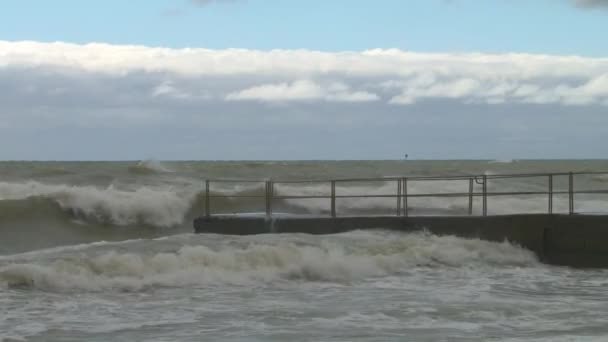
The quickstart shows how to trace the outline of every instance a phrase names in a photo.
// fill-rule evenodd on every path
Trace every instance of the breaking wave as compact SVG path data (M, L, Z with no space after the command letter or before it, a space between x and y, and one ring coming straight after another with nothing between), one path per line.
M157 160L141 160L137 165L129 167L129 172L135 174L148 174L167 173L171 173L175 171L169 168L161 162Z
M38 217L42 220L50 217L120 226L145 225L165 228L188 224L191 219L201 214L205 206L205 195L201 185L176 187L170 186L151 187L143 186L133 189L118 188L113 185L103 188L91 186L76 186L61 184L48 184L32 181L21 183L10 183L0 182L0 218ZM251 184L249 185L233 185L223 188L214 188L211 193L213 197L210 207L213 213L226 214L249 212L264 212L264 184ZM340 198L335 202L340 215L395 214L396 198ZM272 201L274 212L321 215L329 213L330 208L329 198L294 199L278 198ZM465 213L466 202L437 198L426 198L410 203L410 212L423 213L430 210L435 213ZM310 185L298 186L277 184L275 188L275 196L329 196L330 191L328 185ZM342 187L337 188L338 195L392 195L396 187L392 181L368 186ZM447 185L434 181L432 191L440 191Z
M189 224L192 218L200 215L205 207L205 195L201 185L163 186L143 186L133 189L124 189L111 185L104 188L89 186L76 186L61 184L48 184L32 181L21 183L0 182L0 220L38 217L42 221L49 217L119 226L143 225L165 228ZM395 197L383 197L396 195L396 182L387 181L368 185L336 187L337 196L352 196L367 195L378 196L373 198L341 197L336 200L337 211L341 215L395 215L397 202ZM329 198L318 197L330 195L329 185L312 184L298 185L276 184L273 205L274 212L321 215L329 214L330 206ZM210 207L213 214L228 214L248 212L264 212L264 184L246 185L231 185L224 188L214 188L211 192L212 198ZM408 209L412 215L467 215L468 198L449 198L421 197L409 199ZM529 196L525 198L493 198L488 212L494 214L504 214L516 212L546 212L546 200ZM409 194L423 193L468 192L468 182L461 183L434 181L413 183L409 187ZM593 199L578 200L579 210L596 211L602 208L603 202ZM567 208L566 198L555 198L556 209ZM476 202L474 212L480 211L481 205ZM316 196L319 198L292 198L298 196ZM235 195L243 197L229 197Z
M137 291L156 286L180 287L185 286L206 286L226 283L244 285L253 283L300 282L319 282L348 283L411 271L418 267L476 267L517 266L530 267L538 265L537 259L532 252L506 243L498 243L452 237L439 237L423 232L419 233L365 232L360 231L323 238L299 235L277 236L267 236L261 239L243 237L217 241L215 236L205 235L187 237L192 240L200 238L201 245L179 246L172 251L147 253L143 252L123 252L127 246L123 243L119 252L107 245L103 251L92 248L70 256L57 256L53 258L45 254L38 260L27 259L21 263L15 259L0 267L0 287L20 287L62 291L71 290L97 291L112 288L130 291ZM153 241L149 240L147 250L163 250L157 244L167 243L166 239Z
M59 216L58 209L64 214L68 214L72 217L102 223L123 226L141 224L163 227L168 227L181 224L192 206L196 199L196 193L183 193L147 187L142 187L132 191L120 190L112 186L102 189L90 186L50 185L32 181L24 183L0 183L0 217L12 217L16 215L38 216L42 219L48 215Z

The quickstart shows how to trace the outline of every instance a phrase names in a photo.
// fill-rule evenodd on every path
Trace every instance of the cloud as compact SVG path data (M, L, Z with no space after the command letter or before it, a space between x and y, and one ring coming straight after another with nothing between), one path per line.
M186 99L193 98L191 94L187 92L181 91L174 86L171 82L166 81L154 88L152 93L154 97L167 96L172 97L180 99Z
M133 159L142 158L195 159L332 159L390 158L402 156L404 147L412 155L428 158L601 157L604 152L602 144L608 119L608 59L530 54L442 53L423 53L390 49L332 52L301 50L275 50L265 51L241 49L214 50L195 48L174 49L130 45L49 43L0 41L0 144L11 148L0 149L0 159Z
M581 7L592 8L607 7L608 9L608 0L574 0L576 6Z
M267 84L256 86L236 92L228 94L225 98L229 101L246 101L250 100L266 102L305 101L321 100L337 102L366 102L379 100L378 95L365 91L352 91L349 86L342 83L335 83L328 85L320 85L308 80L299 80L292 83Z
M390 49L379 49L362 51L328 52L305 50L273 50L267 51L240 49L213 50L196 48L174 49L129 45L49 43L0 41L0 100L4 103L36 103L69 106L92 104L112 107L145 103L181 105L192 105L205 102L233 103L247 101L297 103L356 103L367 102L382 105L411 105L422 102L445 100L463 103L504 104L551 104L571 106L604 105L608 102L608 58L525 54L443 53L421 53Z
M158 98L166 98L182 100L190 100L194 101L199 100L208 100L212 98L205 90L193 89L188 89L187 85L184 89L180 88L173 83L175 82L165 80L152 89L151 93L153 97Z
M414 82L403 85L401 93L390 99L389 103L394 104L408 105L426 99L459 99L469 103L476 103L499 104L508 102L513 103L544 104L579 105L605 104L608 99L608 73L591 78L580 84L576 82L557 82L556 84L543 86L530 82L493 80L480 80L468 78L462 78L439 83L434 83L426 85L418 85Z

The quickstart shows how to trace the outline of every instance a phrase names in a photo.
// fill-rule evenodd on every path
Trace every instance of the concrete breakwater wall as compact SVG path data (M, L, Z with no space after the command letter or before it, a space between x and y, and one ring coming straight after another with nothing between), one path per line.
M438 235L452 235L465 238L477 238L485 240L501 242L506 240L535 252L541 261L551 264L578 267L608 267L608 215L566 215L544 214L523 214L519 215L489 216L444 216L408 217L386 216L354 217L318 217L278 216L271 219L255 216L221 215L197 218L193 223L196 233L208 233L238 235L281 233L332 234L361 229L387 229L408 232L425 230Z

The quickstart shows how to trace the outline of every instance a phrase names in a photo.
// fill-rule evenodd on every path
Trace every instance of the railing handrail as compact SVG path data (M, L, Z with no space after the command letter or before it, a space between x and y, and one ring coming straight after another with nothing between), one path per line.
M349 198L396 198L397 216L408 216L408 198L435 197L469 197L468 214L473 216L473 198L482 197L482 205L481 212L483 216L487 216L487 198L493 196L511 196L548 195L548 213L553 214L553 195L568 195L568 211L570 215L575 212L574 199L574 194L608 194L608 189L574 190L574 176L581 175L608 175L608 171L580 171L578 172L525 173L515 174L497 174L438 176L379 177L312 180L274 180L268 179L260 180L244 179L240 180L234 179L211 179L205 180L205 213L207 217L211 215L210 200L214 198L265 198L265 210L268 217L272 215L273 201L277 199L330 199L330 213L332 217L336 217L336 199ZM547 191L487 191L488 180L520 178L533 178L536 177L547 177ZM336 183L381 182L397 182L397 193L385 194L362 195L356 194L340 195L336 193ZM408 192L408 181L435 181L437 180L455 181L460 180L468 180L469 186L469 192L464 192L414 193ZM212 194L210 190L210 183L260 183L265 185L265 194L256 195L222 194ZM330 186L330 195L276 195L274 189L275 184L306 184L323 183ZM568 176L568 190L554 190L554 177ZM474 190L474 184L481 185L481 192Z
M405 178L412 181L452 180L460 180L474 178L500 179L521 178L546 177L551 176L567 176L571 174L575 176L580 175L608 175L608 171L580 171L576 172L560 172L538 173L492 174L474 174L452 175L426 176L397 176L375 177L345 178L300 179L297 180L268 178L264 179L233 179L211 178L206 180L216 183L263 183L270 180L274 183L287 184L310 183L328 183L333 181L338 182L395 181Z

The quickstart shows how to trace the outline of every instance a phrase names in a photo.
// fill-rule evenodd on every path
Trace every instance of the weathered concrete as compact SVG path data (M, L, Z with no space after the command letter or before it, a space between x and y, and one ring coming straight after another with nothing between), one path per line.
M360 229L389 229L407 232L412 231L427 230L438 235L453 235L468 238L478 238L490 241L508 241L534 251L542 261L552 264L579 267L608 267L608 215L568 215L526 214L482 217L476 216L397 217L393 216L363 217L276 217L269 221L263 217L217 216L196 219L194 225L196 233L209 233L243 235L271 233L290 233L331 234Z

